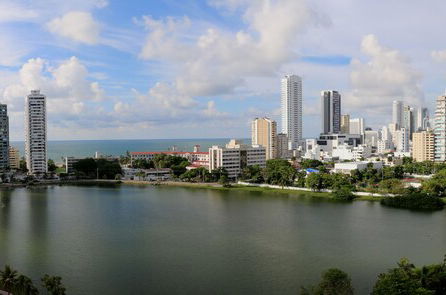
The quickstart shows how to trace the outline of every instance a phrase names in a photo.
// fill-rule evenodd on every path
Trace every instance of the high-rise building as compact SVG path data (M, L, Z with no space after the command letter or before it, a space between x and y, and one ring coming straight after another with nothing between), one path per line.
M9 149L9 168L15 170L21 169L20 168L20 154L18 149L14 147L10 146Z
M281 81L281 104L282 126L282 133L287 134L289 142L289 147L292 149L297 148L302 138L302 78L296 75L286 75Z
M277 158L284 159L289 159L291 154L288 148L288 138L286 134L280 133L277 136L276 142Z
M420 107L417 111L416 130L417 131L423 130L427 130L427 128L430 128L429 123L429 112L427 108Z
M45 173L48 171L47 166L47 133L46 110L46 96L40 93L40 90L32 90L30 95L26 96L25 111L25 156L27 164L28 173L33 174L31 175Z
M365 144L373 148L376 148L378 143L379 137L379 132L377 131L370 130L366 130L365 133L364 140L364 144Z
M321 91L321 105L322 115L321 113L322 121L322 134L336 134L341 132L341 96L337 91L331 90Z
M430 161L434 161L435 141L435 134L430 130L426 131L417 132L413 134L412 149L412 156L413 160L417 162Z
M228 178L237 178L241 174L243 169L249 166L259 165L262 169L266 167L266 156L264 147L256 145L245 145L240 142L232 139L225 147L213 146L209 149L209 170L211 171L218 168L225 168L228 173Z
M364 127L364 119L362 118L352 118L354 119L350 119L349 126L350 124L350 134L357 134L364 135L365 128Z
M436 103L435 119L434 123L435 145L435 161L440 161L442 162L446 161L446 95L438 96Z
M396 142L396 148L397 152L401 152L405 153L409 152L410 148L409 143L409 132L405 127L401 128L395 132Z
M392 111L392 123L397 124L397 127L398 129L402 127L403 125L403 104L401 101L395 100L394 102L393 100Z
M0 170L4 170L8 169L9 165L9 122L7 110L7 105L5 104L0 104Z
M277 126L276 122L268 118L257 118L252 121L252 145L258 145L263 146L266 150L266 160L272 159L276 158L277 154L276 146Z
M405 105L404 107L403 105L403 121L401 126L399 127L402 128L406 128L407 132L408 132L410 137L413 132L415 128L414 119L414 109L409 106Z
M339 131L343 134L350 134L350 115L346 114L348 115L342 115L341 118L341 131Z

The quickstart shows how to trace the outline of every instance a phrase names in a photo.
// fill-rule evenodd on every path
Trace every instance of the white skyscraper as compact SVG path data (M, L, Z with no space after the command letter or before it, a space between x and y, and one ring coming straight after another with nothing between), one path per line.
M322 134L334 133L335 134L340 133L341 129L341 96L338 91L328 90L321 92L321 102Z
M364 125L364 119L362 118L352 118L354 119L350 119L350 134L357 134L364 135L364 130L365 132Z
M410 149L409 142L409 130L403 127L395 132L396 142L396 147L398 152L405 152L403 153L409 152L409 147Z
M25 156L27 165L28 173L33 174L47 173L47 141L46 118L46 96L42 94L41 95L39 90L32 90L30 95L26 96L25 111Z
M403 125L403 103L400 101L395 100L394 102L393 100L392 115L392 123L399 125L397 127L397 128L401 128Z
M446 95L437 97L435 116L434 130L435 138L435 161L439 161L443 162L446 161Z
M282 124L282 133L287 134L291 150L297 147L302 138L302 81L301 77L294 75L287 75L282 79L281 84L281 102Z
M416 114L416 131L422 130L426 130L429 126L429 112L427 108L419 107Z

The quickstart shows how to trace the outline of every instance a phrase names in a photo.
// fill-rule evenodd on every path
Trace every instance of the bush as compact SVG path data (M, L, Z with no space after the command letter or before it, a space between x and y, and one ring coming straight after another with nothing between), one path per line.
M352 192L352 191L349 187L345 186L343 186L333 191L333 196L335 200L346 201L351 201L355 199L356 197Z
M381 200L381 204L387 206L391 207L408 209L417 210L442 210L445 205L443 201L439 198L435 196L428 195L427 193L421 192L409 192L408 194L400 196L393 197L389 197Z

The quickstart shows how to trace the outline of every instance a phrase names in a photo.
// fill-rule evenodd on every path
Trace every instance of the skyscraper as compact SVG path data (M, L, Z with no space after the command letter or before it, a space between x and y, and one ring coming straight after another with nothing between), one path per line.
M343 134L350 134L350 115L346 114L348 115L342 115L341 118L341 131L339 131Z
M429 112L427 108L420 107L417 111L416 127L416 131L425 130L430 127L429 124Z
M7 110L7 105L5 104L0 104L0 170L6 170L9 166L9 122Z
M403 103L400 101L395 100L394 102L393 100L392 113L392 123L397 124L397 128L401 128L403 124Z
M439 161L443 162L446 161L446 95L438 96L436 103L435 119L434 123L435 145L435 161Z
M266 150L266 160L276 158L277 154L276 146L277 140L277 126L276 122L268 118L257 118L252 121L252 145L259 145L263 146Z
M281 81L281 104L282 126L282 133L287 134L290 148L297 148L302 138L302 78L296 75L286 75Z
M46 122L46 96L40 93L40 90L32 90L30 95L26 96L25 111L25 156L27 164L28 173L33 174L47 173L47 129Z
M334 134L340 133L341 129L341 96L337 91L331 90L321 91L321 107L322 115L321 113L322 121L322 133L325 134L331 133Z
M409 152L409 132L405 127L401 128L395 132L396 142L396 147L398 152L402 152L404 153Z

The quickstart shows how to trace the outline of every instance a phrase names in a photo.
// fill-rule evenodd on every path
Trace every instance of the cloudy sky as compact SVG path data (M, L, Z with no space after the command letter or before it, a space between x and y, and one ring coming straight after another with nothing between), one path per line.
M444 93L446 86L446 19L441 15L446 9L446 0L419 1L393 0L380 1L332 0L99 0L60 1L56 0L0 0L0 89L2 101L9 107L12 140L23 139L23 115L24 97L32 89L39 89L48 96L49 139L191 138L212 137L250 137L249 121L256 116L268 116L280 120L280 78L286 74L298 74L304 78L304 137L316 136L320 132L319 91L325 89L336 89L342 93L343 113L365 117L367 126L378 127L390 121L392 99L401 99L414 106L428 106L432 112L436 96Z

